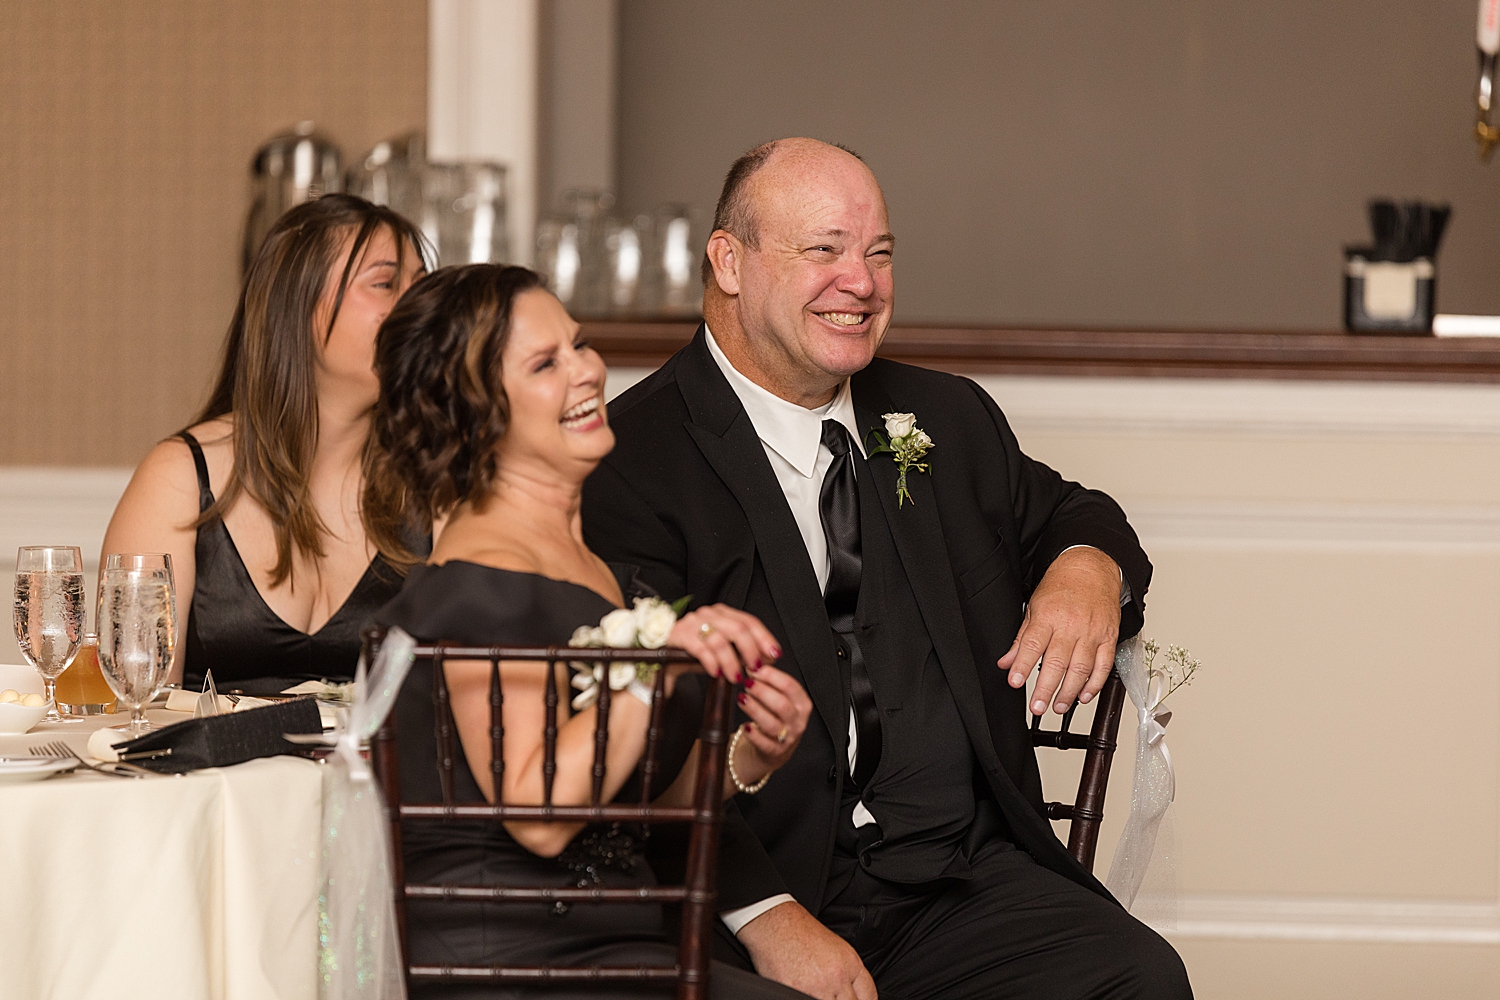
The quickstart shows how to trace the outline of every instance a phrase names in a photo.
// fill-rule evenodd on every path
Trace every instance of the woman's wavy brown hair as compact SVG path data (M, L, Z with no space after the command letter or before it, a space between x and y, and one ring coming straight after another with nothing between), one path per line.
M295 551L321 559L326 528L311 502L309 480L318 438L318 413L315 371L319 348L330 336L351 277L364 249L381 229L389 230L396 241L398 273L409 252L424 260L431 258L421 232L400 214L351 195L334 194L291 208L272 227L252 262L226 337L221 369L209 399L193 424L233 415L233 464L228 480L212 506L201 514L194 528L222 517L244 492L268 511L274 527L278 554L271 585L278 585L292 575ZM344 244L352 235L351 250L333 293L326 328L314 330L315 318L331 271Z
M382 324L376 342L376 370L380 382L365 469L363 518L367 533L388 563L404 569L418 560L407 540L429 532L432 522L468 499L482 503L498 473L495 448L509 424L509 401L503 388L501 359L509 337L514 300L525 291L546 287L543 276L519 266L477 264L444 268L421 279L408 290Z

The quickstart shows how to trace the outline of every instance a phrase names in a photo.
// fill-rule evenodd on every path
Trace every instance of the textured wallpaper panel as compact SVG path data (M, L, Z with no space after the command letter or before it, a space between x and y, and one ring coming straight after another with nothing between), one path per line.
M239 286L239 245L249 193L248 162L261 141L301 120L311 119L343 148L346 163L383 137L425 124L428 7L423 0L215 0L51 0L10 5L0 23L0 464L134 464L156 440L180 428L204 398Z

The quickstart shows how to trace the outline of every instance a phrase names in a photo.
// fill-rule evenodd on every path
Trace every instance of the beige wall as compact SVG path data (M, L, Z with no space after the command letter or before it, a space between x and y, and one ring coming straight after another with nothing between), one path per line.
M203 399L238 289L239 239L248 202L250 157L262 140L302 119L313 119L352 159L382 137L425 123L427 6L424 0L51 0L8 4L0 23L0 239L0 464L133 464L155 440L183 425Z
M663 201L690 201L704 230L732 158L756 142L802 133L848 143L866 157L885 186L899 243L899 317L911 321L1331 329L1341 326L1341 246L1368 240L1363 203L1377 196L1450 200L1456 213L1439 264L1439 305L1446 312L1500 313L1500 167L1479 164L1471 137L1475 80L1474 3L1258 0L1242 3L1183 0L996 2L992 0L740 0L623 0L620 12L619 184L624 204L647 208Z

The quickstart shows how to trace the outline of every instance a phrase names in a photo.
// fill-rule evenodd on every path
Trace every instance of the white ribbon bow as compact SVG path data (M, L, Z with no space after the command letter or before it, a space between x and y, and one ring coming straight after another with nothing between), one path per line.
M1138 710L1140 734L1148 746L1158 749L1165 762L1167 774L1170 780L1170 792L1169 801L1175 801L1175 774L1169 750L1164 741L1167 726L1173 716L1171 710L1161 711L1160 706L1167 693L1165 679L1159 675L1149 679L1146 706Z

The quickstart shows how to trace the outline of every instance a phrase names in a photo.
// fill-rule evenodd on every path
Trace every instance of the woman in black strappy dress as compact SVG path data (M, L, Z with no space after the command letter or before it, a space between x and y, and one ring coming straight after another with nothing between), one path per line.
M380 329L376 363L382 388L372 433L378 450L366 486L365 520L383 555L398 565L419 561L401 540L443 516L447 522L426 564L413 566L402 591L377 617L422 639L484 645L563 645L575 632L647 593L629 567L605 565L583 542L579 510L582 482L614 444L604 408L604 365L538 275L521 267L476 265L441 270L415 284ZM670 964L676 959L658 905L560 906L411 901L406 909L411 960L419 964L605 965ZM410 882L633 888L655 884L655 875L631 831L615 827L508 822L410 824L403 830L405 873ZM747 720L732 743L725 791L752 791L790 758L807 723L812 703L795 679L769 665L781 654L773 635L754 617L722 605L699 607L675 622L667 642L691 651L709 672L744 681L740 706ZM545 669L539 662L503 666L504 767L498 789L490 768L488 662L443 664L463 754L457 754L454 795L461 802L541 803ZM432 666L424 663L407 678L394 709L404 799L441 802L433 729ZM669 674L662 800L686 805L692 771L686 766L701 719L702 674ZM611 698L605 800L627 791L644 748L650 698L632 685ZM554 803L588 802L596 705L579 708L558 729ZM413 996L450 998L662 996L661 987L575 991L445 983L415 986ZM710 979L713 996L772 999L804 995L717 962Z
M168 552L173 558L181 617L174 678L196 691L210 669L220 690L274 691L305 678L350 679L357 661L360 630L400 586L401 575L374 551L359 514L370 412L379 391L373 371L374 337L381 321L424 266L422 235L400 215L349 195L330 195L289 210L268 234L251 267L227 335L222 368L209 402L190 428L156 445L138 467L111 520L103 552Z

